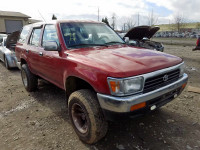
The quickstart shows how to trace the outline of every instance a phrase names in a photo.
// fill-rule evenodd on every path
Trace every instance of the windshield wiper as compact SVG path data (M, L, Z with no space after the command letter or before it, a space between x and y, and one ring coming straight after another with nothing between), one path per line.
M69 48L79 46L104 46L109 47L105 44L79 44L75 45L69 46Z
M111 41L111 42L104 43L107 44L126 44L124 43L115 41Z

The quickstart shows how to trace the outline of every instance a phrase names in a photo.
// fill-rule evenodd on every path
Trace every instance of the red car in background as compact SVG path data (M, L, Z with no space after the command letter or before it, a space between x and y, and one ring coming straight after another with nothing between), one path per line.
M199 36L196 43L196 47L193 49L193 51L198 50L200 50L200 36Z

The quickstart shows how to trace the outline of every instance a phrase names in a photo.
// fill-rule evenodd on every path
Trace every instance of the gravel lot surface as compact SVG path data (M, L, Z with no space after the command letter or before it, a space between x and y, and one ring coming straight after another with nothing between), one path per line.
M51 84L41 80L37 91L32 93L26 92L22 84L20 73L18 69L7 70L1 62L0 65L0 149L3 150L37 150L46 149L93 150L140 150L147 149L158 150L162 149L183 150L200 150L200 94L197 93L187 92L187 87L181 95L173 101L156 111L139 118L122 121L113 123L109 123L109 130L105 138L95 145L87 145L82 143L77 137L70 123L66 108L65 95L64 91L63 91ZM194 46L187 46L165 45L165 52L182 57L185 61L186 65L186 71L189 75L189 80L188 85L198 87L200 88L200 51L191 52Z

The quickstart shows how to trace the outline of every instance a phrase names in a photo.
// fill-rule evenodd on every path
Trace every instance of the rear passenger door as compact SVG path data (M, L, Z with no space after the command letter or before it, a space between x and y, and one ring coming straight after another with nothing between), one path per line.
M42 31L42 27L35 27L37 28L33 28L30 38L28 43L27 50L26 50L28 54L29 64L30 69L36 74L40 74L42 70L41 69L41 64L39 59L40 57L40 53L39 53L41 48L40 45L41 35Z

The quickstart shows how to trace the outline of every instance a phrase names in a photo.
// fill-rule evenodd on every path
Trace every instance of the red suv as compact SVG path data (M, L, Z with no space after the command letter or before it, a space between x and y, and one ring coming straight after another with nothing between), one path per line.
M24 26L18 42L16 46L16 54L18 61L18 66L21 70L22 80L26 90L30 92L36 90L38 83L38 77L42 78L52 83L66 91L66 95L67 99L69 116L73 127L80 139L86 143L92 144L104 137L107 132L108 125L107 120L121 119L127 116L137 116L154 110L164 105L172 100L180 94L186 85L188 77L184 72L184 63L182 59L178 57L164 53L131 46L127 45L113 30L104 23L84 21L55 21L57 22L40 23Z

